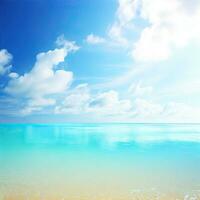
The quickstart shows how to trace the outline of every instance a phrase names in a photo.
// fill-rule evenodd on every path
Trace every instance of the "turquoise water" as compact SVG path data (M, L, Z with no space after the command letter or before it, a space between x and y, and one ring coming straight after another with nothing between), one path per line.
M69 200L78 199L150 199L200 199L200 125L196 124L187 124L183 125L179 124L61 124L49 125L45 124L7 125L2 124L0 127L0 199L10 200L37 199L71 199Z

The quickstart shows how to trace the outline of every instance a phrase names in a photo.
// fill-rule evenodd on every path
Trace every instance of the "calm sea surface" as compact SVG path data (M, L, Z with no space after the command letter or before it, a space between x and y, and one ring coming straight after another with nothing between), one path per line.
M0 200L76 200L113 200L145 199L152 200L193 200L200 199L200 125L196 124L88 124L58 124L52 125L44 124L8 125L2 124L0 127Z

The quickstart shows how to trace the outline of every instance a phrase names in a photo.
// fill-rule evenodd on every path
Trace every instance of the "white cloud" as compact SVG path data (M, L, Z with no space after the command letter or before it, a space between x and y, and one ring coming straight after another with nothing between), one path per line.
M198 26L200 19L200 1L196 0L189 1L185 0L118 0L118 8L116 12L116 19L108 30L108 33L110 40L119 45L128 47L131 54L136 61L143 62L153 62L165 60L171 56L174 49L183 48L191 42L200 39L200 27ZM136 20L140 20L141 27L137 26ZM136 37L135 33L139 31L140 32L138 40Z
M119 24L115 23L116 24L113 24L109 30L108 34L111 39L111 41L113 41L115 45L123 46L127 46L128 42L128 41L123 35L121 27L120 28Z
M67 50L65 48L61 48L61 49L50 50L50 51L43 53L38 54L36 59L36 63L35 64L30 72L18 77L17 79L11 80L10 81L7 86L5 90L10 94L15 95L22 95L22 94L28 97L29 97L52 94L54 93L61 92L65 89L65 86L67 83L65 79L71 79L72 75L71 72L69 72L62 70L57 70L54 72L54 68L61 62L63 62L67 54Z
M136 120L137 118L139 119L141 118L147 120L151 120L149 121L156 119L161 116L163 109L164 108L160 105L156 103L149 101L145 99L139 98L137 98L134 102L134 109Z
M59 104L55 108L55 114L71 114L79 116L92 118L92 120L107 121L120 121L122 120L132 122L199 122L200 114L200 108L196 107L183 103L177 102L173 102L161 103L153 101L148 98L152 93L152 87L148 86L144 87L139 84L132 88L133 98L120 99L118 91L111 90L104 92L92 92L87 84L82 84L69 91L66 95L65 99Z
M89 34L86 38L86 42L89 44L100 44L105 42L105 39L96 35L95 35L91 33L92 34Z
M63 48L67 50L68 52L75 51L79 50L80 47L76 45L75 41L70 41L65 39L64 35L60 35L56 40L56 45Z
M134 83L129 87L128 91L130 94L131 95L138 97L148 96L152 94L153 91L153 87L151 86L142 86L141 83L136 84Z
M83 84L79 85L75 88L69 92L61 104L61 105L56 106L55 111L56 114L67 113L76 114L80 114L83 112L85 112L85 110L89 101L91 97L90 98L90 94L91 96L89 88L87 84Z
M117 44L124 46L127 46L128 44L128 40L124 35L125 31L130 29L130 22L133 20L136 15L136 11L138 6L139 1L137 0L118 0L119 5L116 14L116 19L114 23L111 26L108 32L109 37Z
M200 18L200 2L196 0L196 9L192 8L187 1L183 0L170 0L166 1L154 0L141 0L141 18L148 21L149 25L142 31L139 39L134 46L132 53L134 58L139 61L156 61L165 60L169 58L174 48L181 48L185 46L193 40L198 39L199 41L200 27L196 24L199 24Z
M196 106L194 106L184 103L171 102L169 103L163 107L164 111L164 119L169 120L167 121L184 122L199 122L200 116L200 108Z
M11 74L10 72L8 76L11 78L18 78L19 76L17 73L13 72L11 72Z
M102 38L93 34L88 35L86 39L87 42L91 44L96 44L105 42L109 46L128 47L132 44L126 36L127 31L133 30L133 19L136 17L138 8L139 8L140 0L118 0L118 6L117 10L115 14L115 19L114 21L110 26L107 31L107 34L108 38Z
M77 50L79 46L76 46L74 42L65 41L62 37L63 46L59 48L45 52L39 53L36 58L36 61L31 71L20 76L15 73L11 73L10 75L12 79L8 82L8 84L5 88L5 92L17 98L22 98L26 101L26 106L22 112L28 114L34 110L39 110L46 106L55 104L55 98L57 98L52 96L54 95L61 94L66 91L72 81L73 73L69 71L57 69L59 67L58 65L64 61L69 52Z
M138 0L119 0L118 3L119 1L119 6L117 12L117 16L119 25L122 27L123 27L127 26L130 21L135 17L136 13L137 6L138 2Z
M56 107L55 112L58 114L62 113L69 114L69 113L74 114L95 114L95 116L113 116L124 115L128 115L130 114L131 106L131 102L128 100L124 100L120 99L118 94L117 92L112 90L110 91L93 94L91 93L89 88L87 84L78 85L75 89L71 90L64 100L61 105Z
M28 115L36 111L41 111L44 107L51 106L55 105L56 104L56 100L52 98L48 98L38 97L37 98L29 99L26 105L22 109L20 113L20 114L24 115Z
M200 107L195 106L188 104L180 102L174 102L160 103L156 102L143 98L137 98L132 102L133 106L133 111L132 109L133 114L132 121L145 122L159 122L180 123L199 123L200 115Z
M9 71L10 70L12 66L11 67L10 63L12 59L12 55L5 49L1 49L0 52L0 75L2 75Z
M98 94L91 98L88 108L88 112L92 112L102 115L108 115L112 116L117 115L130 115L131 113L131 107L132 109L131 101L126 99L120 99L119 96L118 92L113 90L112 90Z

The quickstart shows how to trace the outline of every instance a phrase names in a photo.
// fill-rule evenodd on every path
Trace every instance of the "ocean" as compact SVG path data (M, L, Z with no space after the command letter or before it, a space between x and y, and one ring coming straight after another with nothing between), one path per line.
M92 200L146 200L193 200L200 199L200 124L118 124L112 123L103 124L0 124L0 200Z

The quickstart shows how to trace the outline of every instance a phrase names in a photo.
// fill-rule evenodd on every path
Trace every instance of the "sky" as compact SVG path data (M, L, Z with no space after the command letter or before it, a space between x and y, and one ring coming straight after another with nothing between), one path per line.
M193 123L200 122L200 24L200 0L103 0L99 1L87 0L19 0L0 0L0 122L25 123L104 122L167 123Z

